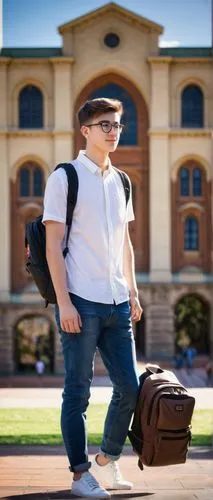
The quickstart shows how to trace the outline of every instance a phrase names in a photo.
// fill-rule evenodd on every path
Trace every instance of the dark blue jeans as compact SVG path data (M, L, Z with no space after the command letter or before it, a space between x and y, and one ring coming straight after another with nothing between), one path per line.
M117 305L113 304L103 304L86 300L71 293L70 295L72 302L80 314L82 321L82 328L80 333L74 334L61 331L58 306L56 306L56 319L60 334L64 358L65 378L61 416L61 428L64 442L70 464L70 470L74 472L81 472L89 469L91 464L88 460L86 421L86 410L88 406L90 394L90 387L93 375L94 359L97 346L107 370L113 385L113 393L106 417L101 448L102 453L114 460L118 459L122 451L133 412L135 408L139 384L136 367L135 347L131 322L129 301Z

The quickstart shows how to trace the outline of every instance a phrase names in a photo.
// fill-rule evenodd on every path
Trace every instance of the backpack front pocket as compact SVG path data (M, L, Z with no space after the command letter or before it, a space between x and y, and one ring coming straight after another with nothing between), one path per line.
M180 435L172 434L172 430L169 434L165 432L159 432L156 441L154 448L154 452L151 463L152 466L162 466L183 463L185 463L189 444L191 438L191 434L189 430L187 430L183 433L180 433Z

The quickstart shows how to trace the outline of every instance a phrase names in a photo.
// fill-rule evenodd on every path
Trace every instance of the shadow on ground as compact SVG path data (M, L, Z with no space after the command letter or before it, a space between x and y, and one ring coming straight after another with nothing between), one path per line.
M62 446L54 446L40 445L36 446L20 445L0 445L0 456L45 456L66 456L65 448ZM198 446L194 446L189 448L188 458L193 459L199 460L206 459L210 460L213 459L213 447ZM125 446L123 453L124 456L137 456L133 451L131 446ZM94 455L98 452L100 446L89 446L89 454Z
M54 492L37 493L39 492L28 494L14 495L5 497L1 500L22 500L20 499L29 500L57 500L76 499L80 497L70 496L70 490L58 490ZM145 492L141 493L137 492L127 493L120 492L122 493L118 493L115 495L111 494L111 499L139 499L143 497L153 495L153 493L149 492Z

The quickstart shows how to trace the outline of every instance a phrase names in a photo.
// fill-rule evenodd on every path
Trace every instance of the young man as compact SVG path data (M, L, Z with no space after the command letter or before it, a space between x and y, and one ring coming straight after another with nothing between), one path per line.
M72 162L78 174L79 183L77 203L74 210L72 225L69 241L69 252L64 260L62 253L64 246L66 226L67 180L65 171L61 168L52 173L48 180L45 193L43 222L46 226L46 253L49 267L57 298L56 315L63 351L65 368L65 382L61 418L62 433L70 465L70 470L74 473L71 493L77 496L92 498L109 498L110 494L97 481L94 477L103 478L108 488L123 489L131 489L132 484L123 480L116 461L120 457L136 402L138 383L132 322L140 320L142 312L135 279L133 251L128 230L128 222L134 219L131 193L127 206L124 188L119 173L112 167L108 153L115 151L123 127L120 122L123 110L121 102L113 99L102 98L87 101L79 110L78 115L81 131L86 140L86 151L80 151L77 159ZM113 386L113 393L105 421L103 438L100 450L92 465L88 460L86 425L86 411L89 401L95 353L97 346L110 376Z

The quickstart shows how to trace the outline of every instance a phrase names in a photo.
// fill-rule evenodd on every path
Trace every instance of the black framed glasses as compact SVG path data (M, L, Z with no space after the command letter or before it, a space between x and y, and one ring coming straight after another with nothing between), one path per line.
M114 130L120 133L122 132L125 126L126 125L116 122L112 123L108 121L101 121L96 123L90 124L85 124L85 126L90 127L96 126L100 126L101 128L104 133L108 133L111 132L112 128L114 128Z

